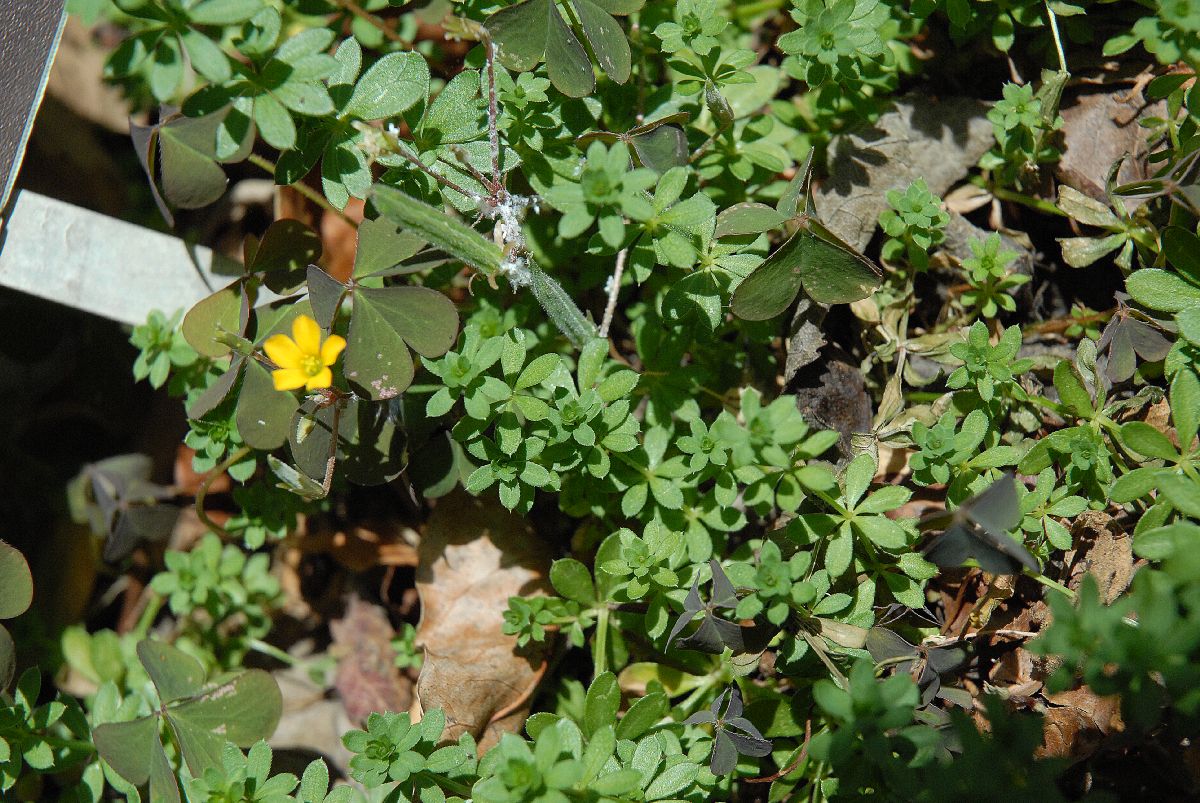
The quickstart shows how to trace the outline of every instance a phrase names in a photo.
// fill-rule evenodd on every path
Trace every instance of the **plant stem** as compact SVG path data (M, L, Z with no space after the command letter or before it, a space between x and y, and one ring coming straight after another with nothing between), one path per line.
M1066 63L1065 55L1057 21L1057 17L1050 6L1049 0L1046 0L1044 4L1057 53L1060 68L1061 72L1065 73L1069 72Z
M483 28L483 43L486 49L486 65L488 84L488 131L493 183L492 193L497 195L502 183L498 130L498 110L495 71L496 48L489 33Z
M607 645L610 611L604 606L597 610L596 632L593 642L593 679L607 671Z
M343 405L340 399L334 403L333 418L331 424L331 441L329 454L322 483L322 487L325 497L330 492L337 455L337 444L339 435L340 421Z
M461 194L466 198L478 200L477 196L452 180L434 171L402 145L397 137L393 147L397 153L438 183Z
M1077 600L1077 596L1074 591L1044 575L1045 574L1028 574L1031 578L1047 587L1055 590L1065 595L1073 601Z
M322 194L302 182L298 181L290 185L294 190L323 209L338 216L353 227L357 228L358 223L345 214L342 210L336 209ZM270 174L274 179L277 167L275 163L257 154L250 153L248 161Z
M1067 215L1051 202L1036 198L1001 187L990 187L989 190L994 197L1003 200L1019 203L1041 212L1061 217Z
M623 249L618 252L615 265L610 284L607 303L599 330L599 337L604 338L608 337L609 330L612 322L616 307L622 278L628 253L628 249Z
M134 637L139 641L147 637L150 628L162 607L165 601L163 596L147 587L148 594L145 605L133 630Z
M224 540L230 540L231 536L226 530L210 518L204 506L204 502L213 482L235 464L252 452L250 447L244 445L231 453L219 464L206 474L196 493L194 505L198 517L205 526Z
M336 5L379 30L386 38L395 43L400 44L407 48L411 48L412 44L400 36L379 17L369 12L352 0L334 0Z
M300 662L294 657L282 650L257 638L252 638L247 641L247 645L250 649L273 658L291 667L297 666Z

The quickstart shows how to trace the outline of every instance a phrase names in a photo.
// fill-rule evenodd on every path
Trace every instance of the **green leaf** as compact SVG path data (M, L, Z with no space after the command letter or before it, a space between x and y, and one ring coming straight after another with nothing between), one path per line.
M267 455L268 466L280 481L278 486L290 491L307 500L314 500L324 498L326 493L321 483L317 482L307 475L282 461L273 455Z
M540 384L550 377L561 361L560 356L552 353L543 355L530 362L519 375L514 386L514 390L523 390Z
M1122 443L1132 450L1147 457L1164 459L1170 461L1178 460L1180 456L1174 445L1167 436L1146 422L1140 421L1134 421L1122 425L1120 429L1120 435Z
M850 303L867 297L882 283L882 270L870 260L839 239L813 217L800 217L797 231L760 265L737 287L732 300L732 309L735 315L746 320L766 320L777 316L789 308L802 288L815 301L826 304Z
M282 699L278 685L268 672L250 669L194 698L167 709L166 717L179 741L182 754L193 775L199 776L207 769L221 767L221 753L227 740L244 749L270 736L274 731L282 712Z
M180 34L181 41L194 69L208 80L218 84L229 80L232 75L228 58L217 44L196 29L188 28Z
M588 689L585 700L582 728L585 735L589 737L601 728L616 723L616 714L620 704L621 697L620 688L612 672L605 672L596 677Z
M617 738L623 740L636 740L666 716L669 705L668 699L664 693L654 692L635 700L617 724L616 733Z
M127 722L101 724L93 729L92 738L100 757L120 776L135 786L145 784L150 777L156 752L161 754L163 749L159 741L159 721L157 716L147 716Z
M1164 270L1147 268L1135 271L1127 278L1126 285L1128 292L1139 303L1151 309L1174 313L1200 304L1200 288L1186 281L1178 275Z
M413 378L413 361L409 347L424 357L438 357L445 353L453 343L457 333L458 315L453 303L444 295L425 287L404 286L377 289L358 287L352 293L352 311L346 352L344 373L350 383L374 400L394 398L407 389Z
M258 360L251 359L247 361L243 382L238 397L236 416L238 431L246 445L256 449L271 451L281 446L286 442L297 404L294 394L275 390L271 374Z
M387 54L369 68L358 81L342 115L357 117L364 120L377 120L399 115L427 97L430 75L428 66L423 56L415 52Z
M1188 341L1195 345L1200 345L1200 306L1194 306L1179 312L1176 316L1175 321L1181 335Z
M494 242L450 215L387 185L376 184L372 192L372 201L383 215L398 222L425 241L441 249L470 266L490 275L499 270L503 256L502 250Z
M577 13L581 27L592 48L599 65L608 77L618 84L623 84L629 79L631 68L631 55L628 41L623 30L608 12L590 0L569 0Z
M640 377L634 370L620 370L605 379L597 388L597 392L603 401L610 403L630 395L638 384Z
M1159 478L1164 470L1156 467L1141 467L1133 470L1123 475L1115 481L1110 490L1109 495L1111 500L1121 505L1146 496L1157 487Z
M547 74L556 88L570 97L586 97L595 88L595 80L587 53L575 35L563 20L553 0L529 0L501 9L487 19L486 26L497 45L500 62L514 71L528 71L544 59L547 65Z
M1170 265L1194 286L1200 287L1200 237L1190 230L1176 226L1170 226L1162 231L1162 248Z
M1200 484L1189 477L1181 475L1169 475L1160 477L1158 487L1160 492L1177 510L1186 515L1195 518L1200 518Z
M1185 521L1181 521L1144 531L1135 535L1133 547L1135 553L1140 557L1152 560L1167 560L1179 551L1193 550L1200 545L1200 525Z
M226 26L246 21L257 14L263 5L258 0L206 0L195 4L186 12L192 23L199 25Z
M200 354L214 359L229 354L230 346L218 339L224 333L240 335L242 331L241 325L243 301L240 282L234 282L197 303L188 312L182 321L181 331L188 344Z
M734 205L724 210L718 215L714 237L719 238L730 236L742 236L762 233L782 226L789 219L771 207L760 203L747 202Z
M365 220L358 228L353 274L356 279L374 275L386 276L414 272L423 266L398 267L401 263L417 254L426 245L420 236L399 227L396 222L383 218L373 220Z
M1190 452L1200 424L1200 379L1192 371L1184 370L1177 373L1171 384L1169 399L1172 417L1175 423L1180 444L1184 453Z
M161 701L165 705L196 694L200 691L205 678L204 668L197 659L167 644L149 639L138 642L136 649L139 660L153 683Z
M586 784L599 776L605 765L612 756L616 746L616 738L614 729L610 724L596 731L588 741L582 757L582 765L583 773L581 781Z
M896 522L883 516L858 517L854 523L855 527L874 543L880 547L889 550L898 550L904 548L907 543L907 535L903 527Z
M859 454L846 467L843 474L843 481L847 505L852 508L856 506L863 496L876 472L876 466L874 458L868 454Z
M28 565L20 551L8 544L0 540L0 619L11 619L25 612L31 604L33 595L33 585L32 578Z
M584 605L593 605L596 601L596 593L590 572L581 562L570 558L555 560L550 569L550 579L556 591L565 598L578 602Z
M268 144L280 150L290 150L296 146L297 138L296 126L289 112L274 96L265 94L255 97L253 111L254 120L261 135Z
M1053 381L1061 399L1074 413L1079 418L1091 420L1095 412L1090 395L1078 370L1073 363L1067 360L1061 360L1054 369Z
M210 205L224 194L227 181L224 171L215 159L216 131L225 118L226 114L212 114L197 118L177 117L154 128L150 147L157 145L157 161L151 160L147 165L152 182L159 178L165 199L176 208L195 209Z
M550 319L572 344L578 347L599 335L593 322L586 317L560 284L534 264L530 264L531 282L531 289Z
M700 765L688 762L681 762L668 768L656 777L645 790L645 800L654 801L673 797L695 782L700 770Z

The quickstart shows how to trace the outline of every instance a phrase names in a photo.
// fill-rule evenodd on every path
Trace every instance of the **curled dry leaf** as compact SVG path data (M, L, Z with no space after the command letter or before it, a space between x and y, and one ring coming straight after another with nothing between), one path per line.
M515 637L502 633L503 617L509 597L548 592L549 548L522 519L509 513L494 502L474 499L459 491L439 501L420 544L417 586L423 608L416 641L424 650L424 661L416 689L422 708L442 707L446 715L445 739L456 739L462 732L471 732L484 751L504 732L517 730L525 719L533 692L545 669L546 645L529 644L522 652L517 649Z
M1116 696L1097 696L1089 687L1084 687L1046 696L1050 703L1045 709L1043 727L1044 745L1036 754L1049 757L1068 757L1076 762L1094 753L1106 736L1123 731L1124 725L1120 711L1120 699Z
M363 723L371 712L408 712L412 702L411 682L401 674L394 661L395 655L391 642L396 633L381 607L350 597L344 618L329 623L334 642L332 650L339 660L334 682L351 722Z

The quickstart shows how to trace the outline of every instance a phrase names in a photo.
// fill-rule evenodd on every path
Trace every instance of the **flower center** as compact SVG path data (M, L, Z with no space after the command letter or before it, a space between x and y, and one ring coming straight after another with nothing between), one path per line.
M319 374L325 368L319 356L305 356L301 362L300 368L306 375L311 377Z

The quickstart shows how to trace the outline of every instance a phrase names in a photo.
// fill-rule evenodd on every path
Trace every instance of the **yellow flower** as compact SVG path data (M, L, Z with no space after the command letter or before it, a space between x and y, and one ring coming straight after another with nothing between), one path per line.
M272 374L275 389L282 391L292 390L303 387L310 391L332 385L332 373L330 368L346 345L345 338L332 334L321 343L321 329L312 317L300 314L293 322L291 337L281 334L273 335L265 341L263 348L267 355L278 367Z

